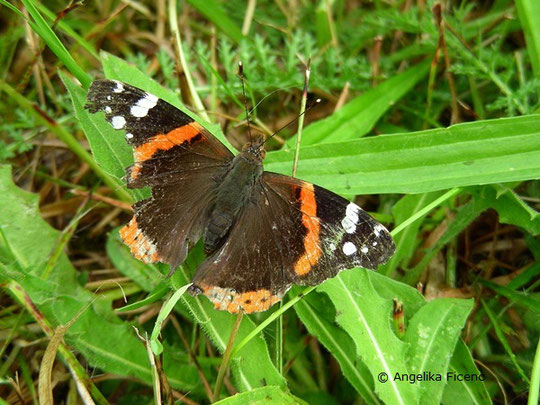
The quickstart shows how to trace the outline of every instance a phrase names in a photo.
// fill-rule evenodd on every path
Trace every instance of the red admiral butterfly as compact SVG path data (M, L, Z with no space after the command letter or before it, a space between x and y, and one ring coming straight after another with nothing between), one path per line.
M236 157L216 138L191 118L167 102L138 88L114 80L96 80L90 87L86 108L93 114L101 110L114 129L125 130L127 142L134 148L134 164L127 169L127 187L132 188L151 187L153 197L134 203L134 218L120 230L121 237L136 258L148 263L155 262L168 263L173 270L183 263L190 248L202 238L207 257L197 269L190 291L193 295L204 294L222 311L251 313L265 310L280 300L292 285L316 285L336 275L340 270L359 266L373 270L387 261L396 249L390 233L358 206L328 190L292 177L263 171L264 138L258 137L246 145Z

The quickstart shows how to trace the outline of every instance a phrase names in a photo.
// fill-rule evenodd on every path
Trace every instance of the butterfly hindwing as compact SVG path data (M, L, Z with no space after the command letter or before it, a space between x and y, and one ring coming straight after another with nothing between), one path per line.
M135 257L146 262L162 262L170 264L173 269L183 262L190 246L199 239L215 192L233 157L232 153L218 140L190 117L172 105L151 94L122 82L111 80L96 80L90 87L86 108L93 113L100 111L105 113L106 120L116 129L126 131L126 141L134 148L134 164L126 170L128 188L152 187L152 197L134 204L135 215L128 225L120 230L121 237L130 248Z

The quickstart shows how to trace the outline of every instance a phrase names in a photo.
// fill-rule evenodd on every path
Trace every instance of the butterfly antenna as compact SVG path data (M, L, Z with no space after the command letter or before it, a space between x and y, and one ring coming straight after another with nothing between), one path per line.
M302 116L310 110L321 102L321 98L317 99L312 103L306 107L306 109L292 120L272 134L272 135L266 138L264 142L265 143L270 139L289 126L295 122Z
M244 82L245 80L243 70L243 65L241 61L239 61L239 74L241 81L242 86L243 96L244 105L249 137L250 142L252 142L251 130L250 125L250 119L248 110L247 106L247 102L245 90L245 86Z

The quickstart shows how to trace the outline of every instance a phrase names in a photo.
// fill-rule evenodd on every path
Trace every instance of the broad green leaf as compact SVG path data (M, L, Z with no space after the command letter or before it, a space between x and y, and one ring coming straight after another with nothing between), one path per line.
M66 324L86 305L97 297L78 285L76 271L65 254L61 254L48 279L40 278L50 256L55 249L60 233L52 228L42 219L38 209L38 195L30 194L18 188L12 183L10 166L2 165L0 170L0 228L2 235L0 239L0 261L4 278L12 279L20 284L36 306L53 325ZM148 383L152 382L151 371L143 345L135 335L131 326L122 322L112 311L110 302L100 298L98 294L98 299L89 307L71 327L65 337L68 344L84 355L90 365L101 369L105 372L138 378ZM186 363L177 363L166 370L170 383L178 389L201 392L202 388L195 367Z
M323 344L339 363L342 371L344 375L351 384L368 404L380 403L374 392L374 387L373 378L367 368L362 362L356 352L354 341L335 323L335 312L332 305L326 301L329 299L323 294L318 294L314 292L308 295L297 303L294 308L299 317L308 330L310 334L316 337L319 342Z
M415 374L433 373L442 376L441 381L418 381L421 390L420 403L439 403L446 383L446 376L450 361L462 329L473 305L473 300L443 298L429 302L420 309L411 319L406 328L404 341L409 343L408 358L409 371Z
M502 185L493 185L488 187L477 187L467 190L480 199L484 200L487 205L497 211L500 222L516 225L525 229L534 236L540 234L540 214L528 205L522 200L510 189Z
M401 134L377 136L351 141L302 147L296 176L345 195L377 193L420 193L470 185L476 185L535 179L540 177L540 115L529 115L520 117L481 121L459 124L446 128ZM286 174L291 174L294 150L281 150L268 153L265 163L265 170Z
M441 403L446 405L461 404L471 404L478 405L483 404L487 405L492 403L484 383L480 378L485 379L485 375L481 375L474 361L468 348L462 340L458 339L454 353L450 363L449 371L461 375L468 375L473 376L474 380L468 381L463 380L459 381L455 379L450 379L445 386Z
M217 405L242 405L246 404L253 405L279 404L286 405L291 405L295 404L302 405L307 405L307 403L299 398L295 397L278 386L268 386L255 389L248 392L237 394L222 400L215 403Z
M301 156L303 156L304 146L322 143L337 142L356 139L367 134L381 117L385 113L400 99L409 91L428 73L429 61L414 66L402 73L385 81L351 101L327 118L312 123L303 130ZM288 146L294 149L296 144L296 136L287 142Z
M388 277L382 275L376 272L368 271L367 274L371 283L380 297L389 300L398 299L403 305L404 316L407 321L426 304L426 299L417 289Z
M298 315L310 333L314 336L329 350L339 363L345 376L366 402L371 403L379 402L373 391L373 377L358 355L353 341L335 322L335 311L324 294L313 292L297 303L294 307ZM389 300L396 298L403 303L405 317L408 319L426 303L425 298L414 288L374 272L366 272L375 289L380 296Z
M391 327L392 301L381 297L373 287L365 269L359 269L354 271L346 271L321 285L317 290L327 293L336 308L336 318L338 323L355 342L357 354L370 371L375 380L375 391L382 400L387 403L404 404L417 403L420 394L418 386L402 381L394 381L393 376L397 373L407 373L408 367L406 361L406 356L408 345L396 337ZM388 378L386 383L380 382L377 376L381 373L385 373Z

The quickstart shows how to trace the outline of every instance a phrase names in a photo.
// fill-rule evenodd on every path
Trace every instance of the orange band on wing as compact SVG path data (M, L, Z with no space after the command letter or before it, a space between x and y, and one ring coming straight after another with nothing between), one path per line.
M225 310L231 313L237 313L241 311L248 314L267 310L274 304L281 300L282 296L272 294L270 290L264 289L240 293L235 292L233 289L218 287L206 286L202 286L202 293L206 296L214 303L214 307L219 310Z
M142 162L151 158L158 150L167 150L179 145L186 141L190 141L192 138L201 133L202 128L196 121L175 129L166 134L159 134L152 137L145 143L136 147L134 150L134 162ZM138 170L135 175L136 178Z
M299 258L295 264L294 269L297 274L301 276L308 274L311 270L313 265L317 263L322 253L319 245L320 225L316 218L317 206L315 199L314 186L305 182L301 188L300 198L303 224L306 230L306 234L304 238L304 242L305 254Z
M137 223L136 217L133 217L127 225L120 229L120 235L124 243L130 248L131 252L134 257L147 263L151 263L161 261L157 253L155 244L147 237L142 232Z

